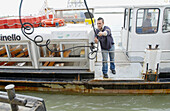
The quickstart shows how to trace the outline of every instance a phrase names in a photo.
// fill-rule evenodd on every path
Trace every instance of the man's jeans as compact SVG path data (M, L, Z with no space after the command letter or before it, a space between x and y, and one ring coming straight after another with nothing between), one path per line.
M115 70L114 57L114 52L107 52L110 51L114 51L115 49L114 45L112 45L112 47L108 50L103 50L103 49L101 50L105 52L102 52L103 63L101 64L103 64L102 68L103 74L107 74L108 70L108 62L107 64L108 59L108 55L109 53L110 61L110 68L111 70Z

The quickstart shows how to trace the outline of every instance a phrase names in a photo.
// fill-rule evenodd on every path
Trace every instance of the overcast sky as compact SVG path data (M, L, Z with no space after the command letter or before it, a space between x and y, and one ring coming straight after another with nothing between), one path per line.
M162 3L169 2L169 0L87 0L88 5L89 7L98 6L103 6L120 4L130 4L134 3L135 4L140 4L147 3L152 4L158 3L158 4ZM0 12L0 16L14 15L18 15L20 0L0 0L1 1ZM22 13L26 15L33 14L38 14L39 11L43 5L44 1L45 0L23 0L22 11ZM65 8L67 5L68 0L48 0L48 4L50 7L61 8Z

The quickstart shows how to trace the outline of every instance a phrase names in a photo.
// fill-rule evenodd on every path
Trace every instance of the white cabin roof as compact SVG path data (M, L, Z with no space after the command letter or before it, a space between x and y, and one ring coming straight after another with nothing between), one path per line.
M61 11L67 11L80 10L87 10L86 7L82 7L78 8L54 8L54 10ZM89 7L89 10L94 10L94 7Z
M159 7L157 8L162 7L170 7L170 4L147 4L137 5L139 4L135 5L131 4L132 5L117 5L103 6L95 6L94 9L105 8L148 8L146 7L152 8Z

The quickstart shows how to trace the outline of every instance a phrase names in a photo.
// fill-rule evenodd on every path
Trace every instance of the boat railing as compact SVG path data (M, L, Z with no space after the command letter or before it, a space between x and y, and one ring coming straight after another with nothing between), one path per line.
M33 63L34 64L30 48L30 42L24 41L26 42L19 43L21 42L9 43L3 43L1 44L0 55L0 65L2 68L8 66L10 66L10 68L15 68L17 67L12 65L16 64L19 67L26 68L30 68L34 67ZM13 34L11 38L15 39L15 38ZM27 64L27 67L24 67L25 64Z
M47 48L43 47L39 47L32 43L28 41L22 41L22 43L17 41L14 43L10 43L5 42L0 45L0 68L15 68L34 69L55 69L53 68L60 69L87 69L89 68L89 64L88 55L89 49L85 47L80 48L78 49L74 49L63 52L57 53L49 51ZM87 46L88 41L73 41L65 42L61 41L59 42L55 42L51 43L49 47L52 49L61 50L67 48L73 47L74 46L78 46L82 45ZM13 34L12 37L14 36Z
M107 62L108 63L113 62L118 64L122 64L137 63L143 63L143 59L139 59L141 60L137 59L135 60L128 56L130 53L141 53L145 54L145 51L126 51L120 50L116 50L114 51L98 51L97 58L96 57L96 62L99 63ZM115 57L114 60L115 61L102 61L101 54L102 56L102 52L108 52L109 53L114 52Z
M37 47L32 43L26 40L21 42L17 41L13 42L1 42L0 49L0 68L16 68L37 69L87 69L89 68L90 62L88 58L89 49L87 48L76 49L69 51L58 53L53 53L49 51L46 48L42 47ZM122 49L121 44L121 36L120 31L112 31L114 35L115 45L115 49L117 49L113 52L115 53L115 58L114 62L118 64L140 63L143 63L145 55L145 51L136 51L138 50L132 51L126 51ZM86 46L88 43L88 41L81 40L77 40L76 43L73 39L72 41L55 41L50 44L50 49L54 49L56 48L57 50L71 47L76 46L82 45ZM170 54L170 50L161 50L161 52L162 56L160 60L161 62L159 63L170 63ZM99 50L97 55L96 62L101 63L102 62L101 52L103 52ZM11 39L18 39L16 34L12 34L13 35L10 35ZM109 62L111 61L103 61L105 62Z
M106 62L109 63L113 62L118 64L122 64L137 63L144 63L144 59L146 55L146 51L126 51L120 50L116 50L114 51L98 51L97 57L95 62L100 63ZM167 59L170 58L170 54L170 50L161 50L161 57L159 61L161 62L159 63L170 63L170 59ZM102 52L109 52L107 53L113 52L115 53L115 57L114 61L106 61L102 61L102 57L100 56L102 56ZM140 55L142 56L133 56L136 57L136 59L135 59L128 55L131 55L131 53L138 55L142 54ZM165 55L165 53L169 53L168 56L168 57L165 58L163 55L164 53ZM166 54L166 56L168 55ZM109 58L107 59L109 60Z

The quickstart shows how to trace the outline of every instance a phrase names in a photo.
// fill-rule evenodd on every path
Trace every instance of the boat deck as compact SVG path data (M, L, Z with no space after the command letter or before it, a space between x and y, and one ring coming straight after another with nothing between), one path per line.
M114 51L118 53L115 53L115 60L116 72L115 76L114 74L112 74L111 70L108 70L108 74L109 78L106 80L144 80L142 73L141 75L142 69L142 67L140 63L130 63L130 62L127 57L125 53L120 49L117 49ZM95 80L105 80L105 78L103 78L102 69L102 57L100 53L97 56L97 62L95 64ZM108 63L108 68L110 67L110 63Z

